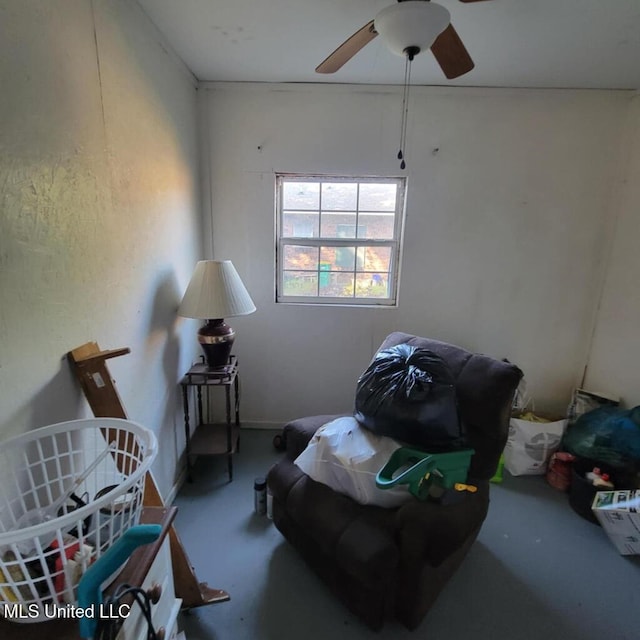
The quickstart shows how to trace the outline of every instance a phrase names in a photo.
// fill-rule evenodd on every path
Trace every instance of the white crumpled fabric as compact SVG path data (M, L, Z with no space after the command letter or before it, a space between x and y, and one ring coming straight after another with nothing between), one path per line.
M375 505L388 508L397 507L414 498L408 491L406 484L388 489L379 489L375 482L377 473L388 461L393 452L401 446L398 442L388 437L376 435L360 425L353 417L340 417L320 427L305 449L294 462L300 469L314 480L322 483L364 505Z

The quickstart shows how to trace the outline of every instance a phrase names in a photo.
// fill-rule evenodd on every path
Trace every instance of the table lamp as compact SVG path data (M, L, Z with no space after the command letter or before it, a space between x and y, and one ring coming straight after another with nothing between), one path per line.
M204 260L198 262L178 310L178 316L201 319L208 321L198 330L198 340L202 347L209 367L220 368L228 363L235 336L234 329L225 323L224 318L249 314L257 310L241 279L231 261Z

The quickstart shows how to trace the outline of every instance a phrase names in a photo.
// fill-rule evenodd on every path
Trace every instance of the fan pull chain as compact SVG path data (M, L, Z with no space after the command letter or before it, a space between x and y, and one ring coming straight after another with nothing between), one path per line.
M408 115L410 91L411 63L414 57L412 53L407 53L405 64L405 70L403 90L402 116L401 123L401 135L400 146L397 157L401 162L400 167L403 171L406 167L406 163L404 157L404 153L406 142L406 135Z

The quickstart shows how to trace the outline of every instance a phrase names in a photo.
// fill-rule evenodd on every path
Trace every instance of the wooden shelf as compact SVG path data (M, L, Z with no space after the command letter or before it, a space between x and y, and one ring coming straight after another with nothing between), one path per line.
M231 454L235 453L237 449L237 445L240 435L240 427L233 425L231 429L232 436L231 441L231 450L228 449L227 432L227 423L203 423L198 426L191 437L190 446L190 455L218 455Z
M189 482L193 481L191 463L191 457L201 455L226 455L230 482L233 477L233 454L239 450L240 428L238 359L231 354L228 364L223 367L212 368L203 363L193 365L181 380L183 401L186 447L187 477ZM209 399L208 391L216 388L225 391L226 421L222 423L205 422L210 418L203 410L203 396ZM189 405L195 399L195 405L193 409L195 430L191 433L192 425Z
M229 385L233 383L238 372L238 362L236 356L232 355L228 364L222 367L212 368L203 363L194 364L181 381L181 385L206 386L222 386Z

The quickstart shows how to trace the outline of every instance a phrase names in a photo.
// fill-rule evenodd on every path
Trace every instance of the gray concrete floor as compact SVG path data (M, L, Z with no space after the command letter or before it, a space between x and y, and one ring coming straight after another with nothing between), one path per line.
M180 624L190 640L323 640L338 638L393 640L407 638L429 638L438 640L636 640L640 635L640 557L620 557L601 528L579 517L568 505L567 496L549 487L542 477L506 477L502 485L493 485L491 510L475 546L419 628L412 633L392 621L379 633L371 632L346 610L321 583L265 516L253 514L253 478L264 475L280 455L272 446L274 431L242 430L241 452L234 458L234 481L228 483L224 458L201 458L196 461L193 484L185 484L175 501L179 509L176 526L200 580L230 592L231 601L193 610L180 616Z

